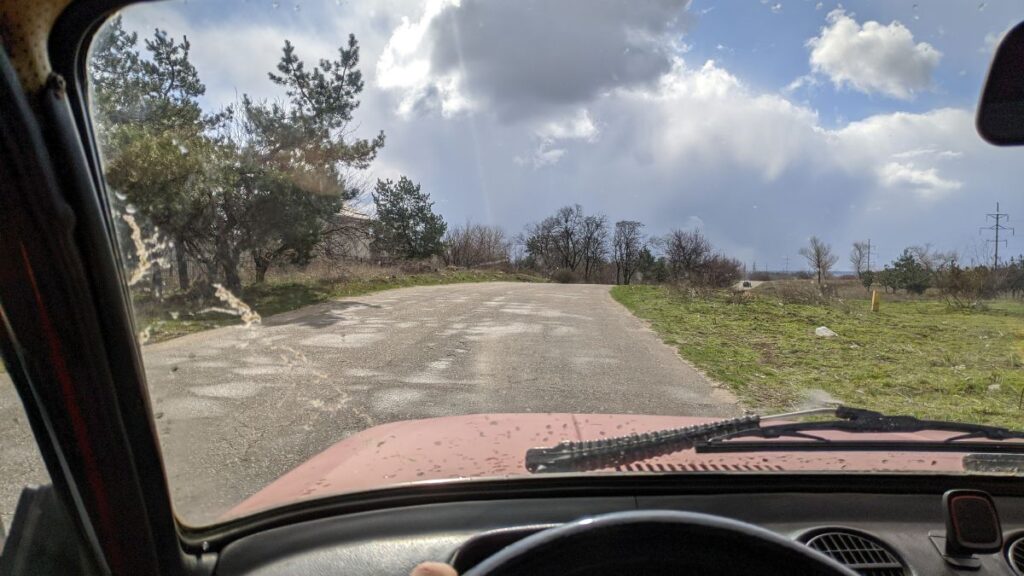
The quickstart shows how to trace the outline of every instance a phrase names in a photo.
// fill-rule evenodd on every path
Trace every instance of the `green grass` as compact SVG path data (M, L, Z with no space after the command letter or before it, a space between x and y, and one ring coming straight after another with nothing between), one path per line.
M460 270L396 275L385 275L341 281L333 280L269 282L245 287L240 297L254 310L265 317L333 299L357 296L397 288L462 283L498 281L545 281L538 276L489 270ZM197 332L240 323L237 317L217 312L201 311L212 306L221 307L219 303L197 303L173 296L157 303L140 295L135 301L136 322L139 326L150 329L147 342L158 342Z
M639 317L647 320L667 344L677 347L682 356L731 389L747 407L759 410L781 409L801 405L818 389L845 403L894 413L987 423L1024 428L1024 412L1019 404L1024 387L1024 302L1003 300L988 303L984 309L968 311L953 309L940 300L883 302L879 313L871 313L866 299L819 305L786 304L771 296L717 294L705 297L692 297L661 286L616 286L611 295ZM829 339L814 336L814 329L825 324L840 336Z

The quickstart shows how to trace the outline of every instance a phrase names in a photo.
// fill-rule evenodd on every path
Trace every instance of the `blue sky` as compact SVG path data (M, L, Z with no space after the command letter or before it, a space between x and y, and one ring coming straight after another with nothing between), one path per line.
M812 234L827 240L844 258L852 241L872 238L882 261L892 260L905 245L930 243L942 250L958 250L965 261L984 257L987 249L977 229L998 200L1007 212L1024 217L1024 150L997 149L982 143L973 130L973 111L996 39L1024 16L1021 2L903 2L867 0L861 2L656 0L398 0L358 1L189 0L140 5L125 12L125 25L147 37L155 26L192 41L194 61L208 90L202 105L215 110L244 92L263 99L282 96L266 79L288 37L306 61L330 56L351 31L360 40L366 87L356 118L357 134L386 133L388 144L364 180L405 175L421 183L450 223L474 221L501 225L512 234L569 202L617 219L637 219L655 236L674 228L701 227L722 250L760 268L800 267L797 251ZM1011 239L1007 254L1024 253L1024 239Z

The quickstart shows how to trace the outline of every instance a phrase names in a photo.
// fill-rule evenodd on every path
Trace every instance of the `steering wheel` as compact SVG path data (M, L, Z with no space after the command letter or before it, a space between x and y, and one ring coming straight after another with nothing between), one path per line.
M742 522L705 514L671 511L629 511L586 518L534 534L503 549L468 571L465 576L532 576L671 575L733 576L737 575L778 576L798 574L809 576L858 576L855 572L818 552L767 530Z

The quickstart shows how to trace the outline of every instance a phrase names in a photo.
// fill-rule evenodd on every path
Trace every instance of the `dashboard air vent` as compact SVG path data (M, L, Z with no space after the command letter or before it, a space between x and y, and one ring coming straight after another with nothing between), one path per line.
M1024 575L1024 538L1019 538L1009 545L1007 552L1007 558L1010 564L1018 575Z
M864 576L904 576L906 572L902 562L885 546L873 538L850 531L839 531L833 530L814 534L806 540L806 545L828 556Z

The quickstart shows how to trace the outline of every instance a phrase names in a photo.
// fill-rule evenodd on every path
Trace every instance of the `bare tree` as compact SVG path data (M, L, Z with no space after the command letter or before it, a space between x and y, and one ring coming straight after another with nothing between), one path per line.
M927 272L932 273L957 259L957 255L955 251L947 252L942 252L934 249L930 243L922 245L908 246L907 250Z
M603 215L584 216L583 207L577 204L559 209L555 214L539 222L526 227L525 250L533 265L544 270L567 270L575 273L581 269L585 278L589 280L604 262L607 256L607 245L608 233L607 218Z
M566 206L558 210L552 218L554 222L554 242L561 260L560 267L575 271L583 258L584 251L583 230L584 218L582 206L578 204L572 206Z
M827 244L815 236L811 236L808 246L804 247L799 250L799 254L804 257L816 275L819 286L824 278L828 276L832 268L838 260L838 256L833 254L831 246Z
M850 254L849 258L853 271L859 278L868 269L867 265L869 257L870 245L866 242L854 242Z
M584 217L581 229L581 247L583 254L582 264L585 281L589 281L605 262L608 254L608 233L607 217L602 215Z
M667 235L664 240L665 248L665 253L670 275L674 281L686 280L699 271L707 260L712 256L712 247L710 243L699 230L690 231L674 230Z
M645 244L642 232L643 224L637 221L620 221L615 223L615 229L613 237L613 255L616 271L616 284L629 284L639 262L642 250Z
M443 240L443 256L446 264L450 265L466 267L501 264L509 261L511 244L507 239L503 230L499 227L468 223L448 230Z

